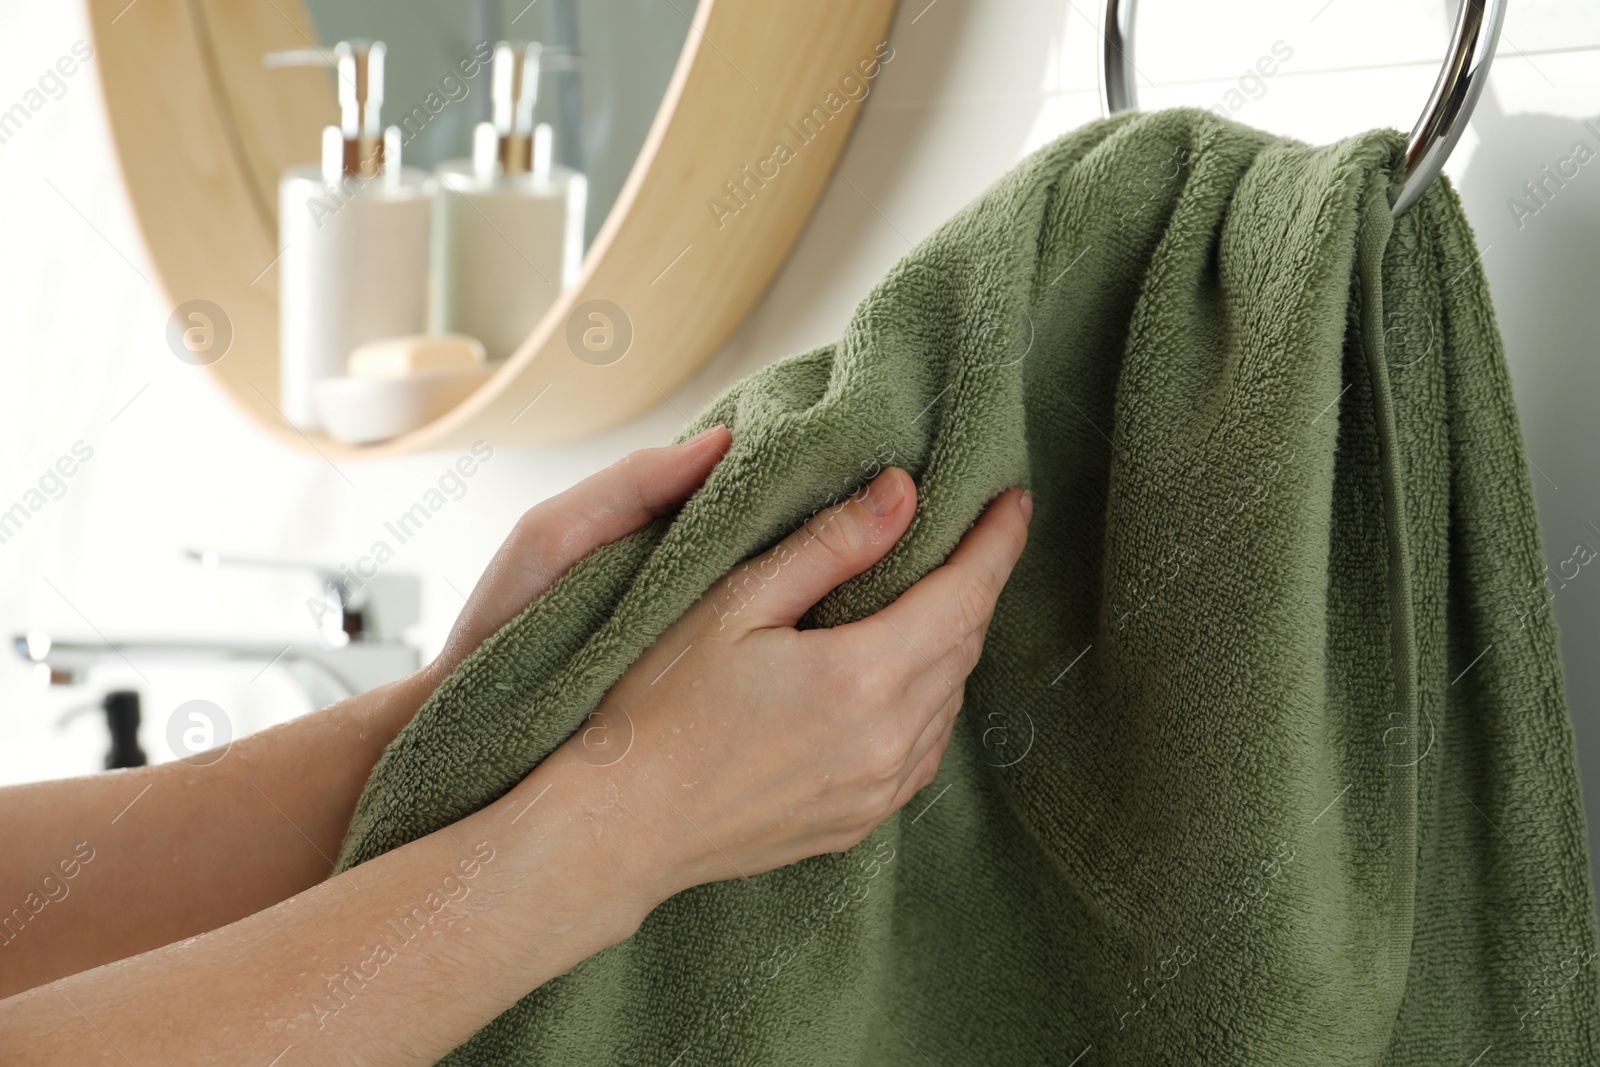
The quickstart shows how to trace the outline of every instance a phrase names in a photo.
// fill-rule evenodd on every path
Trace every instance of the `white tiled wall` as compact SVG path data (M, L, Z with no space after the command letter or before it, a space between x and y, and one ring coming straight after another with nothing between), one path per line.
M115 175L91 63L15 137L0 145L0 367L0 501L8 505L78 439L94 447L94 457L15 539L0 545L0 637L35 627L111 635L216 633L284 640L309 637L309 579L199 569L178 556L184 546L339 564L363 554L389 517L415 501L454 457L436 454L333 470L316 457L285 451L242 424L194 370L175 361L163 343L164 308ZM852 142L803 239L773 288L721 353L668 404L605 438L549 450L499 448L468 489L389 565L424 577L424 617L413 637L431 653L505 530L523 509L635 447L664 440L720 386L784 355L837 337L856 301L909 247L1031 150L1097 114L1091 0L906 0L893 28L894 57L873 89ZM1553 575L1580 542L1600 548L1600 426L1593 414L1600 378L1600 161L1592 163L1520 227L1506 203L1579 138L1600 149L1600 136L1581 122L1600 113L1600 8L1580 0L1511 0L1504 39L1480 113L1449 166L1476 226L1512 365ZM1136 40L1142 106L1238 102L1238 119L1307 140L1330 140L1378 123L1408 129L1429 94L1454 10L1441 0L1226 0L1218 5L1142 0ZM165 759L164 725L170 710L191 697L217 701L244 731L300 709L295 689L277 673L106 670L94 690L38 691L21 662L0 655L0 782L87 772L99 765L103 730L88 716L57 730L56 716L119 682L137 681L146 698L146 749ZM1574 722L1584 755L1591 822L1600 827L1600 574L1583 567L1569 581L1553 578ZM10 104L85 31L77 5L8 3L0 12L0 109ZM1240 77L1279 41L1293 54L1260 84Z

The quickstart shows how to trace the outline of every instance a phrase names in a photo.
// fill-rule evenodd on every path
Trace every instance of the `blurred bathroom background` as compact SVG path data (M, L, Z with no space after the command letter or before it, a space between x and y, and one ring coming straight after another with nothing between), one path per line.
M49 481L49 501L0 541L0 634L63 633L128 640L200 635L272 649L318 638L316 570L205 563L232 557L305 563L336 574L355 563L458 460L455 452L336 464L270 440L223 398L201 370L175 359L164 338L168 313L118 177L92 58L30 118L0 139L0 332L6 381L0 387L0 511L18 501L77 446L73 475ZM1030 151L1099 114L1094 55L1096 10L1083 0L905 0L889 36L894 49L805 233L769 291L718 354L669 399L625 427L572 445L538 448L498 444L472 477L449 483L449 504L394 552L383 573L417 583L393 616L423 660L435 653L490 555L522 511L636 448L665 442L723 385L781 357L837 338L858 299L907 249ZM1472 125L1446 167L1472 218L1506 342L1541 519L1592 832L1600 828L1600 566L1586 566L1600 546L1600 350L1600 158L1535 202L1524 189L1584 143L1600 153L1600 7L1577 0L1511 0L1497 59ZM1382 125L1408 130L1428 97L1446 47L1455 6L1442 0L1231 0L1217 6L1141 0L1137 41L1141 107L1216 106L1243 122L1315 142ZM154 762L172 758L167 728L180 705L202 699L223 710L236 736L305 712L314 699L285 662L160 663L112 656L79 684L43 688L32 665L12 653L0 658L0 784L88 773L104 764L106 720L92 708L110 690L138 690L144 706L140 744ZM9 4L0 16L0 99L9 105L89 32L80 4ZM596 90L566 150L586 153L594 204L610 204L649 125ZM610 16L629 33L686 35L690 0L577 2L579 49L601 48L581 19ZM422 43L392 39L390 101L406 98L400 58ZM640 90L658 99L672 68L639 64ZM344 33L334 9L310 4L325 39ZM450 57L467 51L467 37L437 44ZM526 18L548 19L561 5L542 2Z

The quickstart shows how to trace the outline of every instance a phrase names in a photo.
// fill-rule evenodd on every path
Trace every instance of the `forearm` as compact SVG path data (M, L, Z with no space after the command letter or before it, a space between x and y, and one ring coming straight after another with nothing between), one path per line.
M551 760L497 803L445 829L402 847L217 931L46 985L0 1003L0 1041L15 1064L150 1063L272 1063L292 1046L281 1067L297 1064L431 1064L532 989L631 933L669 888L654 872L627 821L605 811L606 779L574 761Z
M328 876L362 786L379 756L432 689L432 678L417 674L236 742L218 761L200 767L183 762L0 789L0 837L9 842L0 887L0 996L214 929L283 900Z

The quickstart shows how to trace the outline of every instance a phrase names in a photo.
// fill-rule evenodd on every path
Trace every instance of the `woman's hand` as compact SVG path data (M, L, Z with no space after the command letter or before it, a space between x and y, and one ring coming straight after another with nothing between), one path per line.
M621 677L586 724L550 758L567 777L599 776L594 795L622 801L595 805L590 819L621 817L624 867L659 900L693 884L760 873L803 858L851 847L932 780L950 738L967 676L978 660L996 599L1025 544L1032 499L1018 489L997 497L948 560L879 614L832 629L795 630L794 625L826 592L881 560L906 531L915 511L915 487L907 473L891 467L858 496L817 516L771 551L731 572L680 619Z
M644 526L649 520L676 510L703 482L731 445L730 431L717 425L680 444L639 450L524 513L479 578L438 657L421 673L429 693L484 641L517 616L578 561L596 549Z

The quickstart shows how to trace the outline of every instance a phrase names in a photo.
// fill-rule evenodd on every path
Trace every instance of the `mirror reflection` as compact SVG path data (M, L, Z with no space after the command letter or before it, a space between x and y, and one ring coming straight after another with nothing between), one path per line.
M406 163L425 168L470 154L473 125L491 118L489 82L483 69L495 42L503 40L540 42L548 53L574 56L572 63L546 62L535 106L534 122L550 125L554 136L554 162L584 174L589 187L583 239L591 241L615 201L650 128L684 46L696 0L481 0L469 4L444 0L307 0L306 6L321 47L330 48L340 40L381 39L388 49L384 119L407 130ZM480 67L476 77L462 77L461 62L474 58Z
M614 204L648 132L683 47L693 6L608 0L494 0L462 6L435 0L309 0L307 11L318 41L308 47L268 52L267 67L326 67L338 114L321 132L319 157L286 169L271 197L277 208L280 306L280 413L296 428L353 444L375 443L406 433L442 415L483 383L523 343L561 292L577 280L584 252Z

